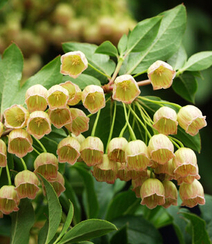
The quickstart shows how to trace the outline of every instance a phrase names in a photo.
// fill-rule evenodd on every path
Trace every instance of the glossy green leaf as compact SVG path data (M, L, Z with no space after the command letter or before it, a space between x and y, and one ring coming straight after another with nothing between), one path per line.
M106 41L104 42L99 46L97 48L95 52L95 53L106 54L110 56L114 56L116 57L118 56L118 52L115 46L109 41Z
M212 51L204 51L195 54L191 56L180 71L186 71L184 70L191 71L198 71L203 70L209 68L212 64Z
M110 204L106 215L106 219L109 221L111 221L121 216L127 215L128 214L132 214L135 212L139 205L139 203L141 200L137 198L136 197L134 192L130 190L123 192L116 195Z
M84 183L86 198L86 207L85 205L86 210L87 218L94 218L98 216L99 208L99 207L96 194L94 187L94 179L92 175L87 170L76 164L73 167L76 169L82 178Z
M182 74L179 77L175 78L173 83L172 87L176 93L186 100L192 103L196 102L195 101L195 94L197 90L197 81L195 77L192 73L193 72L186 72Z
M127 226L128 225L124 226L117 231L115 233L111 238L110 240L110 244L115 244L119 243L124 244L128 244L127 230Z
M187 54L185 48L181 45L177 52L166 61L172 66L174 70L177 70L183 67L187 59Z
M14 104L14 103L13 99L16 95L20 87L20 81L22 76L23 64L23 56L20 50L15 44L11 44L3 53L3 57L0 61L0 99L1 97L0 106L1 104L0 114L2 114L6 108L7 108Z
M83 221L76 225L70 230L65 234L58 244L69 243L74 243L80 241L89 240L96 237L104 235L112 231L117 230L116 226L108 221L96 219L89 219L84 221Z
M13 244L18 244L29 243L30 231L35 221L34 208L33 210L32 204L30 200L26 198L21 200L19 206L19 210L18 212L14 212L11 214L12 220L12 227L11 234L12 234L10 243Z
M123 35L120 39L117 46L119 53L121 56L123 55L127 48L127 44L128 38L126 34L123 34Z
M26 81L23 86L19 88L19 89L13 97L13 101L12 99L13 104L17 103L18 104L24 104L25 100L25 94L28 88L36 84L40 84L47 88L48 89L52 86L61 83L63 75L60 73L60 58L59 56L46 65L37 73Z
M48 218L45 223L41 229L40 230L38 234L38 244L41 244L46 243L46 239L48 234L49 224Z
M48 232L45 244L48 244L53 238L56 233L58 227L61 221L62 211L62 209L59 201L55 191L54 190L52 186L43 176L39 174L39 176L42 180L45 187L47 200L48 202L48 223L49 221L48 228Z
M146 220L141 216L133 216L127 215L129 216L123 216L114 220L113 222L116 226L119 229L125 226L127 226L127 231L128 243L139 244L162 244L163 242L162 238L159 232L151 223Z
M93 44L84 43L80 43L68 42L70 43L65 43L62 45L65 52L73 51L77 51L77 50L81 51L85 54L88 61L92 66L104 74L109 77L114 71L115 67L115 63L111 60L110 61L110 57L107 55L95 53L97 46Z
M148 19L146 19L138 23L135 27L130 33L128 38L127 49L127 53L134 52L140 52L147 49L152 43L158 32L158 31L162 17L163 16L159 16Z
M207 244L211 244L208 233L207 233L206 229L206 225L205 221L198 216L192 213L183 212L181 213L184 217L185 218L191 222L192 234L192 244L203 244L201 243Z

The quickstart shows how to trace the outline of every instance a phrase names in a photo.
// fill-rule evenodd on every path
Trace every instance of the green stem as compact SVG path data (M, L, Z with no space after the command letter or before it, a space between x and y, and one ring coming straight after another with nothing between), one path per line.
M24 170L27 170L27 167L25 161L24 162L23 158L20 158L21 161L23 166Z
M88 66L89 66L96 71L106 77L110 79L111 77L102 72L89 63L88 62Z
M126 105L123 103L122 102L123 105L125 117L129 130L131 138L133 139L131 140L136 140L136 137L133 130L132 129L132 128L129 122L127 113L126 109Z
M57 145L59 144L55 141L47 137L42 137L45 139Z
M95 133L97 125L99 118L101 110L102 109L98 110L97 114L93 127L91 134L91 136L95 136Z
M169 138L175 146L179 149L179 148L183 148L184 146L182 142L175 138L174 137L168 136Z
M136 105L142 117L147 124L151 127L153 123L153 122L149 115L143 107L137 102L136 101Z
M119 135L119 137L123 137L124 131L126 130L127 126L127 122L126 122Z
M122 57L120 57L118 61L118 63L112 77L109 83L107 84L110 85L114 82L114 81L117 76L124 61L124 58Z
M108 138L108 139L106 147L106 154L107 152L108 146L110 141L112 137L114 127L116 115L116 101L114 101L114 108L112 121L110 131Z
M2 167L0 167L0 176L1 178L2 168Z
M33 149L39 156L40 153L37 149L36 150L34 146Z
M41 142L33 136L33 137L40 146L45 153L47 152L47 151Z
M7 164L6 166L6 170L8 181L8 185L11 185L12 184L11 181L9 169Z

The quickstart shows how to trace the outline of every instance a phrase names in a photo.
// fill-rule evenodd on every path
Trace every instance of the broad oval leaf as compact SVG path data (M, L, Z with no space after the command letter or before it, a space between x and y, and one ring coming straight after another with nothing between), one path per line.
M90 240L90 239L104 235L112 231L117 230L116 226L113 224L107 221L98 219L89 219L84 221L83 221L76 225L64 235L62 239L58 242L58 244L69 243L74 243L80 241Z
M123 35L120 39L117 46L120 56L122 56L126 50L127 48L127 44L128 38L126 34L123 34Z
M26 198L27 199L23 199L20 201L19 210L18 212L15 212L11 214L12 220L12 227L11 234L12 232L11 240L10 244L18 244L29 243L30 231L35 221L34 210L32 206L32 204L30 200Z
M112 56L118 57L118 52L115 46L109 41L106 41L104 42L99 46L97 48L95 52L95 53L106 54Z
M187 54L185 48L181 45L177 52L166 61L172 66L174 70L178 70L183 67L187 59Z

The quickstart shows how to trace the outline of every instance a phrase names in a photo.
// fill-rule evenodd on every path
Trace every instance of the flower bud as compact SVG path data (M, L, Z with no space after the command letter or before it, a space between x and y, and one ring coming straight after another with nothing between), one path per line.
M89 120L90 120L82 110L75 108L70 108L71 118L72 118L72 122L64 126L66 127L66 128L76 136L77 136L86 131L89 129Z
M195 179L191 184L183 183L180 185L179 190L180 197L182 201L181 207L182 206L186 206L191 208L197 205L198 204L204 205L205 203L204 192L203 188L201 184L198 180Z
M30 113L34 111L45 111L45 110L47 107L47 89L41 85L39 84L35 84L37 85L32 86L26 91L25 98L25 102L27 106L28 110Z
M207 125L206 120L205 121L206 116L203 116L201 111L196 107L192 105L186 105L180 109L178 113L177 118L179 124L185 131L187 133L193 136L197 134L201 128L205 127Z
M52 124L57 128L60 128L67 124L71 123L72 119L71 117L71 113L69 107L67 106L68 107L61 108L49 109L48 113Z
M102 162L104 150L104 147L102 142L99 137L88 136L81 144L81 157L85 163L89 166L93 166L97 164Z
M87 108L90 113L96 113L96 112L104 107L105 107L105 97L103 89L99 86L95 85L89 85L87 86L86 86L82 93L82 102L84 107Z
M57 149L58 161L61 163L66 162L72 165L76 162L80 155L80 144L77 140L76 138L68 136L67 138L62 139L58 145Z
M174 78L176 74L176 73L170 65L163 61L159 60L155 62L148 68L147 74L149 79L150 80L153 87L153 90L162 89L162 88L165 89L169 88L172 84Z
M117 170L118 170L117 163L109 160L108 155L104 153L102 162L93 166L93 170L92 173L96 180L102 182L106 182L110 184L112 184L115 182L116 178Z
M31 137L27 131L23 129L15 129L17 130L13 130L9 133L8 140L8 152L14 154L18 157L21 158L25 156L25 155L33 150L32 144L33 142Z
M155 208L158 205L164 205L165 203L165 191L163 185L158 179L154 178L150 178L146 180L145 180L141 187L140 192L141 200L142 198L141 204L146 206L151 209Z
M27 120L29 116L29 113L23 106L19 105L13 105L5 110L4 113L5 123L5 127L9 128L16 129L22 128L26 126Z
M50 108L51 109L67 107L66 106L69 99L69 94L68 90L59 85L54 85L48 90L47 97L48 104Z
M151 137L150 141L149 139L148 149L150 156L151 159L159 164L164 164L166 163L175 156L174 153L174 147L172 143L167 136L166 136L162 134L158 134Z
M7 164L7 150L6 145L4 141L0 139L0 167L5 167Z
M84 54L80 51L76 51L72 52L69 52L61 56L61 62L60 73L62 73L64 75L69 75L70 77L77 78L88 66L88 62Z
M47 113L42 111L35 111L31 113L27 123L27 132L32 135L36 138L38 139L42 138L45 134L49 134L51 131L51 122L49 117Z
M164 208L168 208L171 205L176 205L177 207L177 203L178 193L177 189L175 185L172 181L166 180L164 180L163 183L164 188L165 192L165 204L163 206Z
M44 176L47 180L51 179L55 179L57 177L58 163L57 157L54 154L45 152L38 155L34 162L34 171L35 173L39 173Z
M10 185L5 185L1 187L0 192L0 209L2 213L7 215L13 212L13 211L17 211L19 210L18 205L20 201L20 199L18 197L17 191L16 191L14 186Z
M32 172L28 170L26 170L19 172L15 177L14 181L15 183L15 189L17 192L18 196L20 199L25 198L33 199L35 198L38 191L39 191L39 186L38 188L39 182L39 181L36 175Z
M167 135L172 134L176 134L177 132L177 124L178 126L177 118L177 114L174 109L167 107L164 106L164 107L159 108L155 113L153 117L153 121L154 121L153 127L160 133Z
M4 131L4 126L2 122L0 122L0 137L1 137Z
M57 176L55 179L51 180L49 180L49 181L53 187L58 197L62 194L61 193L65 191L64 183L65 185L64 179L61 173L59 172L58 171Z
M152 162L150 162L148 150L146 145L143 141L139 140L134 140L136 141L131 141L126 145L125 150L125 155L127 166L128 169L131 170L142 171L146 169L148 165L149 167L151 163Z
M124 103L129 104L133 102L140 93L140 90L136 81L135 80L131 75L126 74L117 77L114 82L113 90L113 94L112 98L115 100L120 101Z
M109 159L112 161L118 162L122 163L125 162L125 149L128 143L128 141L123 137L116 137L118 138L114 138L109 142L108 147L108 151L107 149Z
M75 84L70 81L67 81L64 83L59 84L64 88L68 90L69 94L69 99L67 103L68 105L72 105L73 106L77 104L78 104L81 99L82 92L81 91L81 90L78 85Z

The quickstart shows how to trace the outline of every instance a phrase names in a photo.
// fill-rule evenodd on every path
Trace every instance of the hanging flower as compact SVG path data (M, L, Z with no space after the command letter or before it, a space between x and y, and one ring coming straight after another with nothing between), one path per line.
M0 139L0 167L5 167L7 164L7 150L6 145L4 141Z
M80 102L82 93L81 90L78 85L75 84L70 81L66 81L65 83L62 83L59 85L68 90L69 94L69 99L67 103L68 105L72 105L73 106L79 103Z
M111 140L108 145L108 151L107 149L108 156L111 161L119 162L121 163L125 162L125 149L128 143L128 141L123 137L116 137Z
M166 180L165 180L162 182L164 187L165 193L165 204L162 206L165 208L167 208L172 205L178 206L177 205L178 192L177 189L175 185L172 181Z
M69 99L69 94L68 90L59 85L54 85L48 90L47 94L47 98L48 104L50 108L50 109L61 108L66 107Z

